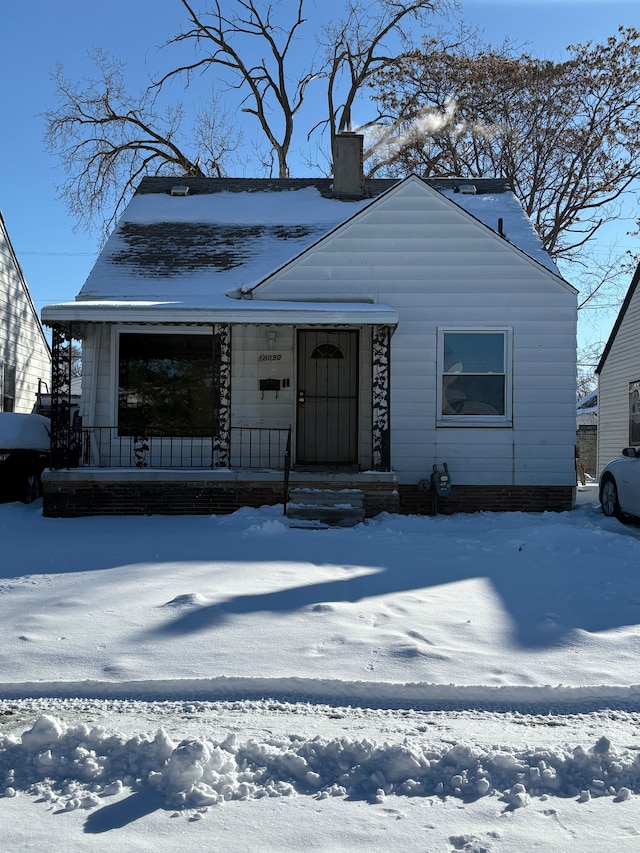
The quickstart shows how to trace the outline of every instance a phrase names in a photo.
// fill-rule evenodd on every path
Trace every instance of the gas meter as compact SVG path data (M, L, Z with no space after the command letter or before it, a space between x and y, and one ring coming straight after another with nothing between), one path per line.
M433 465L433 470L431 476L431 488L433 493L439 497L445 497L449 495L451 490L451 477L448 471L449 470L446 461L443 465L443 470L439 470L436 464Z

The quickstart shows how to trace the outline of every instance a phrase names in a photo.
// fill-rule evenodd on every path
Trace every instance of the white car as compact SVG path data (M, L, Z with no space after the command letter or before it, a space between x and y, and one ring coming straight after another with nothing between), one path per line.
M628 515L640 517L640 446L624 448L621 455L607 464L600 475L599 488L599 498L604 514L609 517L623 515Z

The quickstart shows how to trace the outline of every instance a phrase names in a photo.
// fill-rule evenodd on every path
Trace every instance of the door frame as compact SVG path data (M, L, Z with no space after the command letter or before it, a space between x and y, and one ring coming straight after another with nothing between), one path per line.
M295 462L306 467L325 468L341 467L352 469L359 465L360 451L359 433L360 411L360 334L359 328L309 327L296 329L296 391L295 400L296 446ZM346 396L353 404L353 417L349 417L349 447L353 449L348 460L332 459L308 460L303 458L306 439L301 411L300 392L306 390L308 377L302 364L303 354L308 348L302 343L304 336L312 334L318 336L320 344L322 336L347 335L352 343L349 347L351 362L348 367L350 379L353 383L353 392ZM325 399L346 399L343 397L333 397L329 394Z

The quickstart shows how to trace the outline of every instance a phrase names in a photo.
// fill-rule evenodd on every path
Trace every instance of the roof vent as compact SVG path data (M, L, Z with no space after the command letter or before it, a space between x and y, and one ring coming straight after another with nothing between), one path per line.
M469 194L471 195L476 194L477 190L475 185L471 184L462 184L457 187L458 192L465 194Z
M171 187L170 195L175 196L187 196L189 193L189 185L175 185Z

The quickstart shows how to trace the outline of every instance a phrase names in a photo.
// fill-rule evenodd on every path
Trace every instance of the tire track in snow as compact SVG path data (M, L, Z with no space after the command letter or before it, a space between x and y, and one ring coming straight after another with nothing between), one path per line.
M50 681L0 684L0 699L67 698L160 701L190 700L209 701L236 701L269 699L285 702L303 702L380 709L515 711L523 713L573 713L608 709L615 710L640 711L640 685L544 686L470 686L421 683L354 682L297 678L247 678L220 677L209 679L148 680L115 682L91 680L76 682Z

